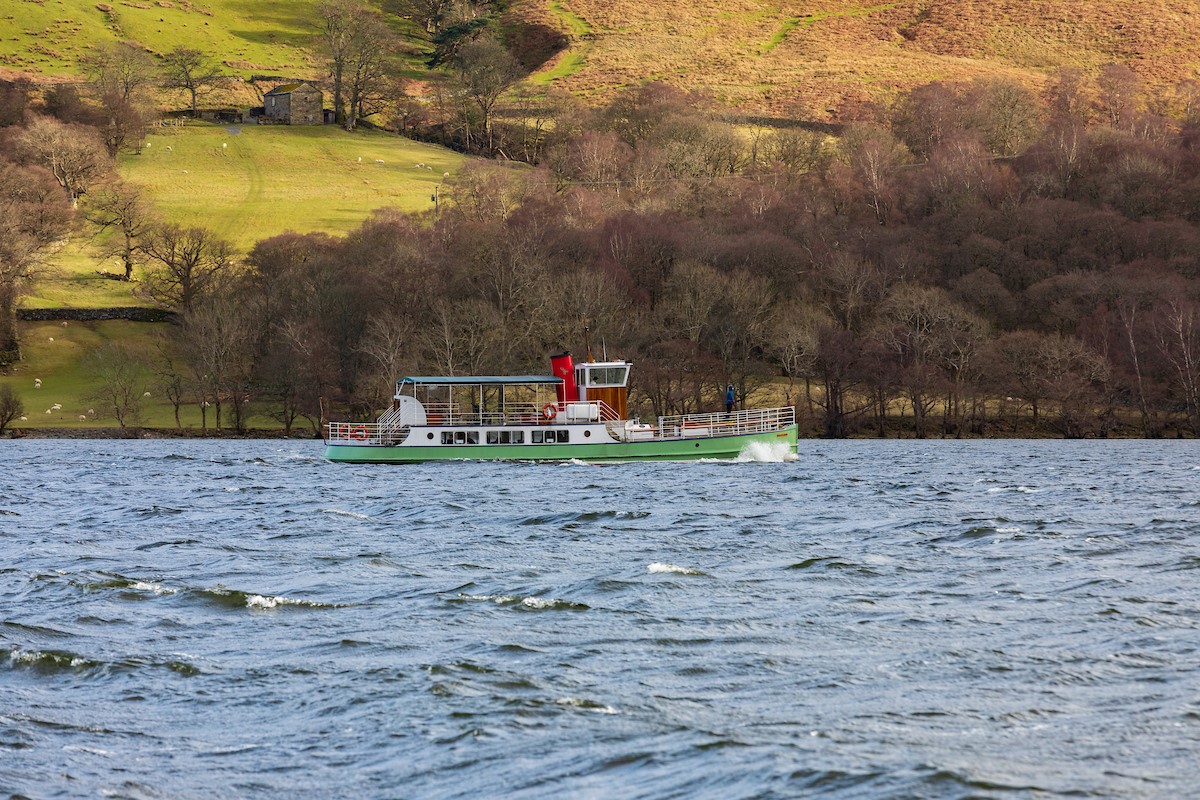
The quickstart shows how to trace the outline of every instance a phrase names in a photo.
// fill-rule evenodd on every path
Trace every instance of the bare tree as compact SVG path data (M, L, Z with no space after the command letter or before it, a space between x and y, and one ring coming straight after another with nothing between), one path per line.
M233 263L233 250L229 243L217 237L209 230L199 227L184 228L174 224L162 224L152 228L145 238L144 251L156 267L148 271L145 283L146 290L156 301L181 310L189 310L208 292L216 276L230 268Z
M4 431L12 422L24 414L24 405L21 399L16 395L11 386L5 384L0 386L0 434Z
M105 258L116 258L121 261L124 271L124 280L131 281L134 267L144 263L147 257L145 236L150 232L154 219L152 208L139 187L115 179L104 184L88 196L85 211L86 219L96 226L98 233L111 233L111 237L101 247L101 252Z
M504 92L524 76L525 71L519 62L495 36L484 35L462 45L457 51L454 59L459 81L467 95L478 108L481 115L481 126L488 151L493 150L493 139L491 127L494 108Z
M111 412L122 429L140 420L143 395L146 389L146 382L140 359L119 343L109 343L84 358L84 369L98 382L88 397Z
M52 118L36 116L32 118L16 140L17 150L27 161L47 168L61 187L66 190L74 206L96 181L110 171L113 166L105 151L105 145L92 127L64 123Z
M228 79L213 59L201 50L179 46L167 53L163 58L163 84L165 88L186 91L190 97L191 115L196 118L198 111L198 99L222 85Z
M20 359L14 311L21 284L32 276L42 256L56 245L69 232L72 222L72 211L68 199L48 171L40 167L22 167L0 160L0 367Z
M159 73L152 58L146 50L125 42L99 46L95 51L81 59L81 65L92 86L95 96L114 95L127 102L139 102L159 80Z
M253 373L252 321L249 308L237 295L232 283L227 283L184 313L180 331L182 347L198 391L198 401L214 405L216 430L221 431L223 408L230 408L235 429L244 430L247 404L250 398L249 386Z
M382 109L382 101L388 92L388 62L394 46L394 35L377 13L363 12L357 15L342 75L348 97L348 108L344 124L347 130L353 130L359 119Z
M345 101L345 73L351 54L357 25L364 12L363 8L353 0L325 0L318 6L319 26L322 34L321 51L327 63L333 86L335 123L343 124L346 118Z

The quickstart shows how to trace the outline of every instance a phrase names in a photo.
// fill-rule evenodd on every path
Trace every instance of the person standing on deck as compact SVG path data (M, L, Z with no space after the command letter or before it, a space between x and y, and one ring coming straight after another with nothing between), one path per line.
M725 400L726 413L732 413L735 402L735 393L733 384L729 384L726 391Z

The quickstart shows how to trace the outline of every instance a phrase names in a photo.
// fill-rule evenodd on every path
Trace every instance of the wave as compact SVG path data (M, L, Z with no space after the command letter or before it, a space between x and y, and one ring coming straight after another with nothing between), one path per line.
M667 563L655 562L648 565L647 571L652 574L677 574L697 576L704 576L707 574L699 570L675 565Z
M513 607L517 609L532 610L568 610L575 611L590 610L590 605L554 598L540 598L535 596L499 595L473 595L461 593L455 598L460 601L491 602L499 605Z
M321 509L321 513L324 513L339 516L343 516L366 521L371 520L371 516L357 512L349 511L338 509Z
M293 607L315 609L331 609L347 607L343 605L281 596L265 595L218 587L213 589L193 590L193 594L203 599L231 608L246 608L254 610L268 610L284 607Z
M54 649L37 650L15 647L10 649L0 648L0 661L7 661L10 667L30 669L42 674L52 674L85 672L104 673L135 671L142 668L163 669L185 676L199 675L201 670L191 663L177 659L150 660L133 657L110 661L91 658L68 650Z
M785 463L799 460L798 455L788 442L749 442L733 461L743 463L753 462L758 463Z
M611 706L600 703L596 701L578 698L566 697L555 700L556 705L571 707L599 713L610 714L618 714L617 710Z

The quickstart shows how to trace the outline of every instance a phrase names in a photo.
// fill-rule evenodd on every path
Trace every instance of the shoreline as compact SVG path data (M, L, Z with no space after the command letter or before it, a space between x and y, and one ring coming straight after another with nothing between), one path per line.
M242 440L251 439L308 440L323 441L321 436L310 431L295 430L289 435L280 429L264 429L252 428L240 433L232 430L215 431L190 428L118 427L56 428L9 428L0 433L0 439L16 440L21 439L125 440L174 439L219 439ZM1102 436L1087 436L1070 439L1054 432L1034 431L1001 435L940 436L934 435L919 439L910 433L901 431L884 437L859 433L840 439L846 441L949 441L957 439L964 441L1042 440L1091 441L1141 440L1146 441L1191 440L1195 438L1180 434L1151 437L1115 432ZM837 441L817 435L802 435L798 438L802 441Z
M294 429L290 435L279 429L248 429L243 432L228 430L220 431L184 428L114 427L91 427L87 428L7 428L0 436L5 439L221 439L256 439L321 440L319 435Z

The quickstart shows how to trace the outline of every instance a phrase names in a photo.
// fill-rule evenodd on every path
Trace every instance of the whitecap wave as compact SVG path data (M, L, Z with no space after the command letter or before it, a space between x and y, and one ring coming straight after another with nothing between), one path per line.
M702 571L667 563L655 562L648 565L647 572L654 574L677 574L701 576L705 574Z
M246 608L266 610L273 609L283 606L292 606L312 608L334 608L338 606L319 602L278 596L266 596L255 594L251 594L246 597Z
M611 706L605 705L594 701L578 698L567 697L560 698L555 701L557 705L573 707L598 713L610 714L614 714L618 713L616 709Z
M175 594L178 590L154 582L144 581L133 581L127 588L143 591L148 591L158 595Z
M744 463L750 462L763 463L784 463L798 460L798 455L787 441L778 442L751 442L745 445L734 461Z
M344 516L356 519L364 520L368 520L372 519L368 515L357 512L330 508L332 509L321 509L321 513L325 513L340 516Z

